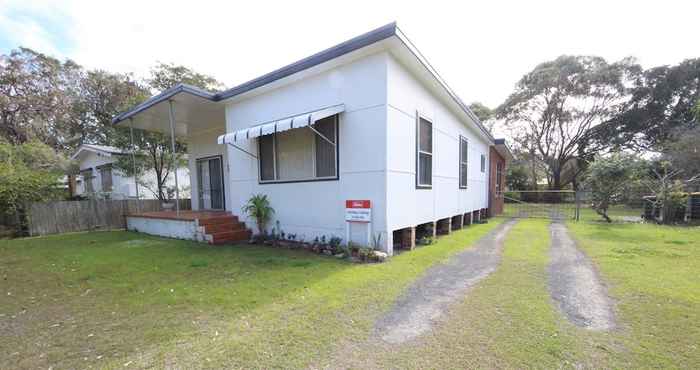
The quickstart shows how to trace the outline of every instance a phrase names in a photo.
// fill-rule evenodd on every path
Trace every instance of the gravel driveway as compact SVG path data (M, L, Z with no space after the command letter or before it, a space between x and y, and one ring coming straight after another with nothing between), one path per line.
M504 237L516 221L511 220L502 224L478 241L474 247L453 256L444 264L440 264L427 270L423 276L414 282L398 300L390 311L375 324L375 329L377 336L387 343L395 344L405 342L414 338L429 330L433 321L440 317L449 304L463 297L468 289L495 271L500 261Z
M549 287L551 296L567 319L578 326L593 330L608 330L615 327L613 304L607 293L606 287L602 284L592 263L585 254L578 249L574 241L570 236L566 227L563 223L555 222L550 225L551 236L550 263L548 270L549 276Z

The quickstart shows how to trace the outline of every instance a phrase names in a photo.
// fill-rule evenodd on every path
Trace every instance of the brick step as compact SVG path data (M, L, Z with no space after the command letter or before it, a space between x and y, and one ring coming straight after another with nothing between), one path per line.
M245 241L249 240L251 235L251 231L246 229L231 231L219 232L211 234L212 240L208 243L213 244L222 244L234 242Z
M245 224L241 222L228 222L226 223L210 224L204 225L204 232L207 234L211 234L219 232L232 231L245 230Z
M239 222L239 220L237 216L231 215L226 215L224 216L219 216L203 218L198 220L198 223L200 226L217 224L228 223L235 223Z

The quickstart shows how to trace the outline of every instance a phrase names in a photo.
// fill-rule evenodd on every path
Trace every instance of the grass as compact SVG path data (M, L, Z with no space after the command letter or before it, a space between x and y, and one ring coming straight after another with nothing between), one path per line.
M501 267L478 285L442 319L434 332L415 342L403 345L399 348L378 352L372 347L360 356L370 356L373 368L557 368L568 367L599 368L601 363L609 363L609 351L616 346L615 339L604 333L592 333L574 326L566 321L552 304L547 287L546 267L548 262L549 237L548 220L523 220L514 226L506 238Z
M629 354L630 368L697 368L700 364L700 253L700 227L675 227L644 224L611 224L571 223L569 226L583 250L595 261L603 277L610 285L609 293L615 298L625 333L620 339Z
M252 246L231 246L215 248L191 242L157 238L129 232L84 233L0 241L0 330L0 368L45 368L51 366L62 368L195 367L295 368L308 366L331 354L337 341L364 337L380 314L387 309L405 287L430 266L465 248L496 226L498 221L477 225L442 238L436 244L402 254L383 264L359 265L303 252Z
M404 253L383 264L359 265L297 251L247 246L212 247L124 232L71 234L0 242L0 368L90 368L142 368L146 367L217 368L265 368L340 367L344 364L354 368L697 368L700 363L700 228L659 226L646 224L583 222L567 224L582 250L593 260L615 303L618 328L609 332L591 332L570 324L552 303L547 287L549 237L548 220L520 220L506 237L501 266L453 306L430 333L400 346L383 345L372 338L373 322L388 309L403 289L431 266L466 248L498 224L498 219L440 238L437 244Z

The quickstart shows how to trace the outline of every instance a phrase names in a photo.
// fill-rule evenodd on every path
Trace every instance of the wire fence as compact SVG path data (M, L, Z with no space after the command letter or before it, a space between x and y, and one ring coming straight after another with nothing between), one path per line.
M591 206L591 192L584 191L563 190L559 191L551 190L522 190L504 192L504 211L500 216L522 218L541 218L557 220L580 220L591 221L603 219ZM607 214L611 219L619 221L641 221L644 213L644 200L640 197L632 197L628 199L622 199L609 207Z

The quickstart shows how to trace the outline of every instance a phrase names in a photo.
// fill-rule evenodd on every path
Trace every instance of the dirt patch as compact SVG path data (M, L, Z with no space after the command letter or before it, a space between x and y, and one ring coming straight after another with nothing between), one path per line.
M463 297L467 290L496 270L500 260L504 237L516 221L512 220L500 225L476 243L475 247L455 255L447 263L438 265L431 268L420 278L414 282L398 300L390 311L375 323L375 335L386 343L395 344L402 343L415 338L429 330L436 319L440 317L450 304L456 300Z
M551 237L551 247L550 251L551 261L548 269L549 279L549 288L551 296L567 319L578 326L593 330L609 330L615 327L613 303L607 294L607 290L599 278L594 266L587 256L577 248L565 225L561 223L555 222L550 225Z

